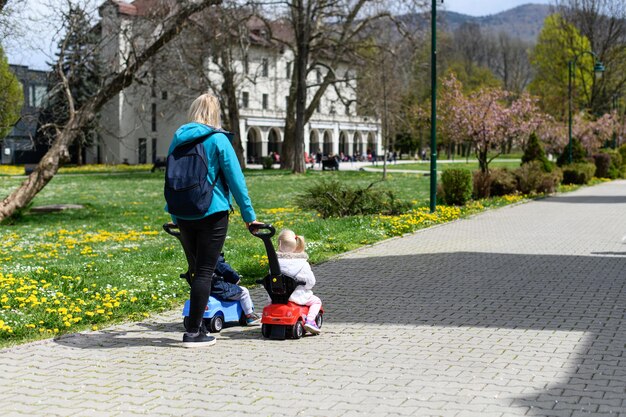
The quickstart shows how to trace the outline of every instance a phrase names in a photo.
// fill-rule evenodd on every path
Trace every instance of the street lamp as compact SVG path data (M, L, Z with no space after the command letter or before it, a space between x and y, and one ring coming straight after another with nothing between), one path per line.
M431 15L431 146L430 187L430 211L431 213L436 211L437 177L437 170L436 166L437 160L436 133L436 105L437 83L437 64L436 60L437 56L436 39L437 31L436 18L437 4L438 0L432 0ZM444 0L439 0L442 4Z
M579 54L575 55L573 60L568 62L568 89L569 107L568 130L568 137L569 141L568 150L568 163L572 164L572 96L573 84L575 73L575 68L577 60L581 55L587 54L591 55L595 60L594 69L595 79L601 79L604 72L605 68L601 61L599 60L597 55L592 51L584 51Z

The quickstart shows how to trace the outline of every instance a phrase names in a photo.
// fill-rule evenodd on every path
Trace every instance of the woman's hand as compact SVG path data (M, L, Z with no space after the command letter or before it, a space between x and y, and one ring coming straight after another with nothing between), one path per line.
M246 227L249 231L250 230L250 226L259 225L261 225L265 223L255 220L251 222L245 222ZM259 229L254 227L253 228L254 232L255 232Z

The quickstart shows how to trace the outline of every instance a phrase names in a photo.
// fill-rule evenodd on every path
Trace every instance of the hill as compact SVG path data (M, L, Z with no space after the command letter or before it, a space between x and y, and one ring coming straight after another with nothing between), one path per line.
M551 12L551 7L547 5L533 4L525 4L497 14L477 17L467 15L449 11L444 11L440 12L443 27L450 31L453 31L464 23L470 22L479 24L481 28L486 32L491 32L495 33L504 32L508 33L510 36L534 43L537 39L543 25L545 19Z

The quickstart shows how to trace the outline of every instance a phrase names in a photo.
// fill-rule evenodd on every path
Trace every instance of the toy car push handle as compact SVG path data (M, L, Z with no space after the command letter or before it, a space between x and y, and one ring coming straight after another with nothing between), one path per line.
M248 227L251 234L262 239L274 237L275 233L275 228L270 224L266 224L252 224ZM267 230L267 232L263 232L263 230Z
M173 223L167 223L163 225L163 229L169 234L173 236L179 238L180 236L179 226Z
M270 271L271 275L277 275L281 274L276 253L271 239L275 234L275 228L270 224L254 224L249 226L249 231L255 236L261 239L265 246L267 254Z

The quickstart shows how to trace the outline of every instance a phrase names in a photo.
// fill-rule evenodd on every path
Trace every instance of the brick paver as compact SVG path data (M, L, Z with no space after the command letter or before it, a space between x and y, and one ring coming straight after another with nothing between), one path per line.
M191 350L180 347L182 327L178 310L143 322L115 326L99 332L87 332L0 351L0 414L4 416L172 416L456 416L626 416L626 245L621 241L626 233L626 181L616 181L555 197L496 210L349 253L336 260L314 267L318 282L316 293L323 299L327 313L322 335L301 340L271 341L262 339L259 328L225 328L212 348ZM266 298L261 289L255 289L252 296L260 303Z

